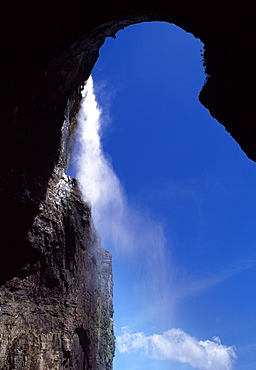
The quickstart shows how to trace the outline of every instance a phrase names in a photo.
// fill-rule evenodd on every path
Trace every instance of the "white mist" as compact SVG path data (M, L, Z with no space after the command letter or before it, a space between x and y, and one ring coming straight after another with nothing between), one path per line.
M158 316L171 318L172 306L177 299L179 286L173 272L175 269L171 261L169 251L167 254L166 242L162 225L158 222L154 221L145 213L139 211L135 207L131 207L118 178L111 164L103 152L101 138L102 113L95 96L93 86L93 80L91 76L85 84L81 106L78 116L78 125L76 135L76 146L72 160L73 171L78 180L83 200L91 206L93 219L97 230L102 240L102 246L110 250L114 255L114 259L121 256L122 269L120 276L131 273L130 277L125 276L128 284L122 303L117 303L115 309L122 309L125 313L123 318L124 326L143 327L143 322L154 325L154 321ZM193 367L203 370L230 369L236 356L233 347L228 347L221 344L218 338L211 341L199 341L180 329L172 328L160 334L146 336L144 332L134 333L119 327L120 335L117 335L117 350L121 353L141 352L141 354L157 359L164 359L189 364ZM133 308L133 313L127 315L127 310L123 310L125 305ZM133 278L132 271L136 269L136 282ZM117 302L120 297L115 297Z

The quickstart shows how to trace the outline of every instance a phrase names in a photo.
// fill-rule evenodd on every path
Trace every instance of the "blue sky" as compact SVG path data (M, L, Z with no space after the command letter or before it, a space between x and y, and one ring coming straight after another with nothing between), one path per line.
M85 139L78 140L70 172L78 177L86 197L92 204L96 226L102 238L102 246L113 252L115 323L117 345L114 369L130 370L155 369L159 370L222 369L248 370L256 368L256 324L255 315L256 297L253 285L256 277L256 192L256 164L249 160L232 138L198 101L198 95L205 79L201 53L204 45L199 40L175 26L165 23L155 22L135 25L117 33L117 39L108 38L100 51L100 57L92 73L95 95L101 109L101 122L98 127L101 138L96 144L97 150L88 156L88 150L82 149ZM99 110L93 102L87 114ZM86 161L89 173L82 169ZM78 137L82 137L83 129L79 128ZM85 121L84 112L79 121Z

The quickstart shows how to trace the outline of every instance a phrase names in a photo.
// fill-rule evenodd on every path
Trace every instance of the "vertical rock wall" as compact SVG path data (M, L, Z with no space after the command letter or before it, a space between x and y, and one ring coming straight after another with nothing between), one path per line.
M34 265L24 267L31 273L26 277L16 277L7 282L0 290L0 369L78 369L112 369L112 360L114 352L112 293L112 270L110 253L100 247L98 236L94 229L89 208L82 202L76 181L66 176L61 168L55 168L47 192L45 201L39 206L40 210L29 233L28 238L33 247L41 253L42 258Z

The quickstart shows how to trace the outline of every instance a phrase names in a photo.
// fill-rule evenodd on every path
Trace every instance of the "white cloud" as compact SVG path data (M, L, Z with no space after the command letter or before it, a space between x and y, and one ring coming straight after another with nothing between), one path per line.
M121 335L117 336L116 341L118 351L122 353L132 353L139 350L150 357L161 360L168 360L188 364L194 368L200 370L229 370L233 369L236 357L236 355L234 347L223 345L218 337L215 337L211 340L198 340L181 330L182 329L173 328L160 335L156 334L147 337L143 332L133 334L126 328L122 328L123 331Z

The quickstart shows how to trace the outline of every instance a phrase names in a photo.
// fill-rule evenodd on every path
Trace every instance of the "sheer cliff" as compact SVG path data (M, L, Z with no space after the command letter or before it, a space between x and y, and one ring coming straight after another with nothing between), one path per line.
M69 178L63 173L63 169L56 167L50 180L45 199L39 206L39 211L29 232L28 239L32 247L39 251L40 259L34 264L28 264L23 267L23 275L16 276L7 282L0 290L0 310L1 315L0 330L0 369L112 369L112 359L114 354L112 292L112 275L111 256L109 252L100 247L98 236L93 226L90 210L81 200L76 180Z

